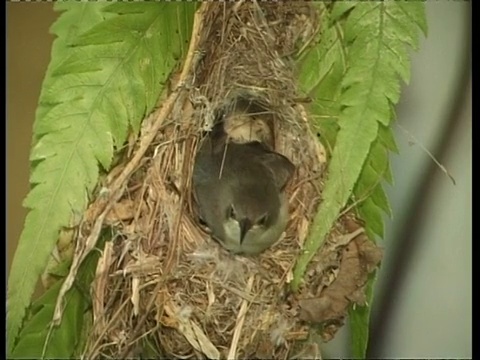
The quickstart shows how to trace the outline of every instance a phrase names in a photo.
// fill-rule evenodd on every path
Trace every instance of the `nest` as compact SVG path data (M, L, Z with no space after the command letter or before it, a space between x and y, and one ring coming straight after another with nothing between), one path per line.
M309 265L301 290L294 294L288 290L293 268L307 236L309 227L320 201L326 157L324 149L310 128L307 114L296 86L291 56L314 37L319 27L320 15L312 3L294 2L273 3L240 2L236 3L203 3L195 18L201 18L201 25L194 29L195 43L190 52L192 66L185 83L139 165L127 182L126 189L105 220L114 237L105 245L92 288L94 322L85 350L86 357L122 358L153 355L166 358L272 358L319 357L318 342L311 342L311 324L320 324L319 333L325 341L330 339L342 324L350 303L364 303L363 289L369 274L381 259L378 250L362 233L360 223L351 211L339 219L324 245ZM238 98L249 99L266 111L262 116L272 124L274 149L292 160L297 169L287 189L291 219L282 239L258 257L244 257L231 254L214 242L199 221L191 189L192 168L197 146L205 130L210 128L218 114L228 112ZM144 122L143 133L150 132L158 112ZM126 165L120 163L109 176L117 175Z

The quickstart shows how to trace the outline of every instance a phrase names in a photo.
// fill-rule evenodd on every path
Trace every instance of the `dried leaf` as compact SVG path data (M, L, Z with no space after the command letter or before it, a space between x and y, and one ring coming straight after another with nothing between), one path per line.
M344 249L339 271L338 276L332 284L324 289L318 297L307 298L299 300L300 311L299 316L302 320L318 324L337 322L343 323L343 320L347 314L350 304L354 303L360 305L365 305L365 299L364 287L367 281L369 273L375 270L382 258L382 250L375 245L365 234L361 234L351 241ZM330 334L332 329L327 330Z

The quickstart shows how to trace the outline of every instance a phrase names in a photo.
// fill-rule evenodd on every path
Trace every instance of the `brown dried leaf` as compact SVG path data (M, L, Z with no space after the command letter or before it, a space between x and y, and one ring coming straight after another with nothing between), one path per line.
M348 244L344 250L338 275L334 282L329 286L324 289L318 297L308 298L299 300L300 311L299 316L302 320L314 323L322 323L336 321L341 321L347 314L348 308L351 303L355 303L361 305L365 305L365 299L364 288L368 278L368 274L374 270L378 265L382 258L382 250L375 245L365 234L361 234Z

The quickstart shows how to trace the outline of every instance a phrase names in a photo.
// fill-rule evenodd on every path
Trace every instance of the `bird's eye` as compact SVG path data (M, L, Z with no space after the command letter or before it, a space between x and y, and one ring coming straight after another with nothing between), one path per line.
M263 215L257 220L257 225L264 226L266 225L268 219L268 215L267 213Z
M228 208L227 213L227 217L230 219L236 219L236 215L235 210L233 206L234 205L230 205Z

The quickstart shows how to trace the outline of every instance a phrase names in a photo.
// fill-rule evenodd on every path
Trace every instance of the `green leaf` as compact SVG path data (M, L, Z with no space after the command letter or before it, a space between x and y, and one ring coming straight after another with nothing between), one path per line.
M63 317L58 327L50 327L59 291L64 279L58 281L51 287L37 300L31 305L28 318L19 335L19 341L8 356L12 358L33 358L38 359L43 358L72 358L74 350L80 339L86 311L90 304L90 298L84 295L89 294L83 289L87 289L94 277L95 269L100 253L95 251L87 257L80 270L74 287L66 294Z
M324 144L329 149L333 148L338 130L338 117L340 113L340 108L341 82L346 69L345 49L343 48L342 37L342 30L339 25L331 22L329 18L330 14L324 2L315 3L321 12L322 16L321 28L315 40L314 45L311 50L300 59L298 65L298 78L300 90L311 97L314 100L310 107L310 111L312 114L312 125Z
M45 358L70 358L82 326L83 314L85 307L84 300L77 290L73 290L66 296L66 304L63 317L61 323L58 327L50 329L50 325L54 312L56 299L62 282L58 282L49 289L40 302L33 305L40 308L25 325L20 334L18 343L11 354L12 358L41 358L44 348L45 343L48 337L48 345L45 349Z
M375 239L375 235L383 237L384 233L383 214L384 213L391 217L392 213L388 199L382 187L382 181L386 180L391 183L392 181L389 160L389 149L385 142L393 141L388 136L391 132L384 126L382 131L380 126L378 136L372 144L371 149L354 190L355 200L360 203L357 208L360 218L367 220L365 226L370 239ZM382 136L387 135L385 140Z
M338 87L345 68L345 56L341 36L341 29L334 24L330 25L327 8L324 3L317 3L317 7L322 14L322 20L320 29L314 40L314 46L304 55L298 60L298 81L301 91L310 94L313 92L318 93L319 89L326 80L333 87L332 92L326 92L326 96L331 96L336 93L336 88Z
M370 276L366 285L365 293L366 297L366 306L355 306L350 308L349 315L349 322L350 326L352 358L360 359L364 359L366 355L366 346L368 342L369 334L369 329L370 315L373 298L373 287L377 277L376 272Z
M393 105L398 102L400 95L400 78L407 82L410 76L410 64L406 46L417 48L419 39L419 26L426 33L424 5L417 2L379 2L357 3L353 7L340 2L333 5L332 18L341 22L344 36L344 44L347 54L347 71L342 81L342 93L339 101L342 107L338 122L339 129L328 170L328 177L324 188L323 199L313 223L303 253L299 258L294 271L293 289L298 287L309 262L321 245L338 215L352 197L364 199L357 207L360 216L365 220L367 233L372 240L375 234L383 236L383 224L382 211L390 213L390 208L381 184L383 178L392 181L388 160L388 150L397 150L389 128L390 122L393 117ZM364 357L368 330L369 308L358 308L353 313L353 343L355 356Z
M340 1L334 3L334 6L331 12L331 16L332 20L338 21L343 16L353 9L357 4L357 2L355 1Z
M101 12L107 4L103 3L92 4L84 3L77 3L76 6L72 6L72 2L67 1L63 2L55 2L54 9L59 12L63 12L52 26L50 30L53 34L57 36L52 46L51 59L46 72L40 96L40 101L37 108L36 114L36 118L42 118L44 113L49 111L54 104L59 103L54 99L50 104L43 100L45 92L48 90L50 84L56 80L52 78L52 73L65 59L70 54L72 50L70 46L71 42L80 34L106 19L108 14ZM37 140L34 131L34 142Z
M333 13L338 5L343 8L336 13L337 18L349 11L346 19L341 23L344 31L344 46L347 51L346 66L347 70L342 81L342 91L340 99L341 111L338 122L339 128L328 169L328 175L323 192L323 200L311 226L310 233L294 270L293 288L297 290L309 262L318 250L339 214L352 196L355 186L361 180L362 170L372 161L368 156L372 154L371 148L383 126L388 127L392 116L392 104L398 102L400 94L399 78L408 79L409 60L405 49L407 45L418 46L419 27L419 16L408 16L409 9L416 14L422 12L416 8L425 6L416 2L409 3L407 7L396 2L362 2L348 9L340 2L334 4ZM379 206L371 200L364 202L364 214L372 215L364 220L372 225L372 230L377 233L383 233L383 222L377 211L371 210L377 207L389 208L381 200L381 194L377 191ZM363 186L373 188L379 184L379 179L369 173L365 173L375 182L364 181ZM372 159L378 163L378 153L374 153Z
M69 225L73 214L82 214L97 183L100 164L105 170L110 167L115 148L123 146L130 128L137 133L141 121L153 108L169 75L187 48L195 7L195 3L138 3L122 4L64 2L55 4L56 10L64 11L52 28L57 37L52 48L52 58L44 80L34 126L34 144L31 154L32 167L30 180L32 188L24 203L29 210L12 265L8 284L7 319L8 349L12 349L38 277L44 270L61 228Z

